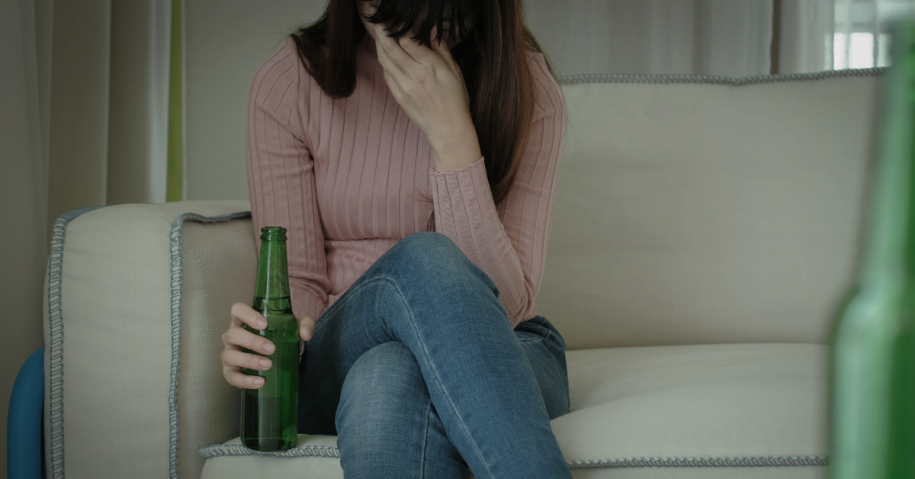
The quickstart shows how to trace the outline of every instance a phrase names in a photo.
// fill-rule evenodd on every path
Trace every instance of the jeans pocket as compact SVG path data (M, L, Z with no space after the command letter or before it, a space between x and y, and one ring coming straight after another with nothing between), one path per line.
M542 316L537 316L529 320L523 321L516 326L514 330L520 342L526 343L531 342L540 342L548 338L552 335L553 331L549 328L543 325L545 318Z

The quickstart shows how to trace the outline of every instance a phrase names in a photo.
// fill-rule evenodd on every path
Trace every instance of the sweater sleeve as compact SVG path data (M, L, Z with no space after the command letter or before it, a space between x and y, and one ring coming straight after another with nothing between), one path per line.
M266 226L281 226L287 229L287 255L292 309L297 319L305 315L317 320L327 306L330 283L327 275L323 233L316 196L312 147L305 134L303 112L300 102L300 91L311 79L300 63L293 43L288 39L257 70L250 89L247 118L246 161L250 201L258 255L261 247L260 230Z
M448 236L472 262L489 275L499 290L499 297L513 329L519 323L537 316L535 298L540 286L544 269L563 135L563 99L560 87L548 70L541 54L536 53L531 62L536 101L529 136L517 174L503 202L496 208L489 185L483 158L462 168L447 172L430 171L436 230Z

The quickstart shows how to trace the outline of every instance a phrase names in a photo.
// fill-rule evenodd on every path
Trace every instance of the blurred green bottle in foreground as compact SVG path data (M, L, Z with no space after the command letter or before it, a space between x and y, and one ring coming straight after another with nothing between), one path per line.
M298 434L298 394L299 338L297 321L292 311L291 306L286 247L286 229L279 227L264 227L261 231L261 246L253 309L263 315L268 324L266 330L257 330L244 324L246 330L264 337L273 343L276 348L273 354L268 356L242 347L243 352L269 357L272 361L271 369L265 371L242 368L242 373L264 377L264 385L257 389L242 389L240 436L242 444L249 448L262 451L279 451L296 447Z
M892 63L882 86L875 146L876 169L873 177L863 254L855 286L843 303L835 324L832 341L832 377L830 475L832 479L915 479L915 141L915 21L897 21L892 24L891 47Z

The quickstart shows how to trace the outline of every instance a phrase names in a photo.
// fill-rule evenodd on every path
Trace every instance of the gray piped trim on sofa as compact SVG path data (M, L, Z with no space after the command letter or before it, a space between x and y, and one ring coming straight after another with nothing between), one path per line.
M603 460L585 460L567 461L569 468L622 468L645 467L768 467L791 466L828 466L828 458L824 456L756 456L754 457L708 458L664 458L658 457ZM307 446L292 448L285 451L268 452L253 450L238 444L215 444L198 448L199 453L204 457L209 458L229 456L312 457L340 457L339 448L331 446Z
M245 211L208 217L195 213L184 213L177 217L173 223L170 234L171 276L171 332L172 336L171 367L169 395L169 474L171 479L178 479L178 422L177 389L180 354L180 307L182 287L182 273L183 257L181 253L181 237L182 227L185 221L191 221L203 223L211 223L251 217L250 211Z
M89 207L64 213L56 219L52 227L48 266L48 304L50 345L49 350L49 385L50 463L50 477L63 479L64 467L63 441L64 437L63 404L63 326L61 306L61 280L64 242L68 223L82 214L100 207Z
M239 444L215 444L201 447L198 450L201 456L208 458L226 456L262 456L285 457L340 457L339 448L331 446L305 446L292 448L284 451L260 451L251 449Z
M722 84L736 86L765 83L774 83L794 81L806 81L847 77L867 77L884 75L890 67L876 67L873 68L836 70L810 73L774 74L757 75L737 78L724 76L681 74L578 74L559 76L558 83L563 84L596 83L644 83L655 84L678 83L705 84Z
M568 461L570 468L651 467L769 467L792 466L828 466L828 456L756 456L751 457L707 458L698 457L684 458L662 458L658 457L605 460L588 460Z

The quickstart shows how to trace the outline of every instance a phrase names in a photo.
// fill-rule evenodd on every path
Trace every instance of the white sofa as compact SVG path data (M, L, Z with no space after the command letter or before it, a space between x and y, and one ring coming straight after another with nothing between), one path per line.
M866 204L872 127L883 69L805 75L766 76L741 79L692 76L580 76L561 79L569 113L544 281L537 299L539 311L558 327L567 341L572 412L551 422L575 478L825 478L828 461L828 331L837 302L853 279ZM335 437L300 435L298 447L281 454L245 450L238 441L240 391L223 380L219 356L232 302L253 300L256 258L252 226L246 201L192 201L153 205L121 205L67 213L55 222L46 286L44 424L47 472L50 478L342 478Z

